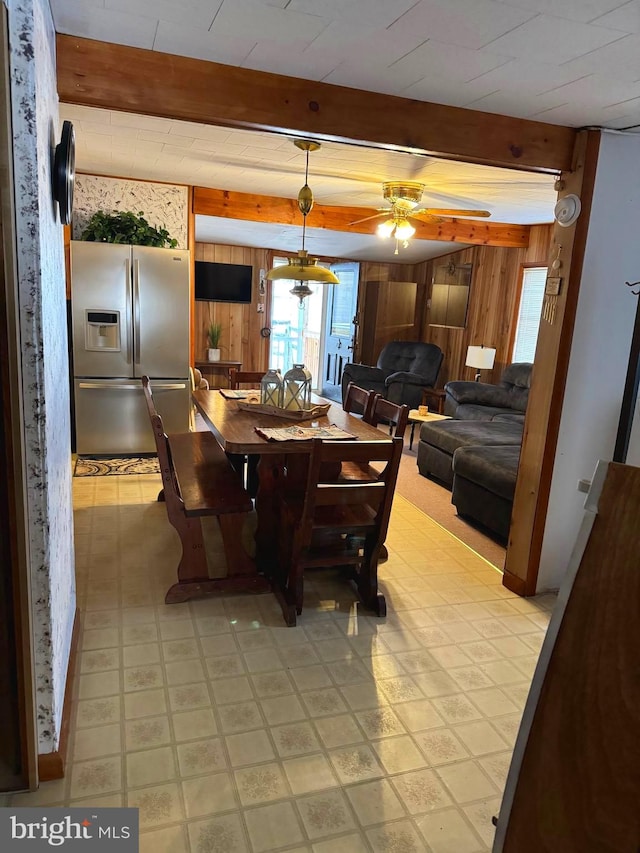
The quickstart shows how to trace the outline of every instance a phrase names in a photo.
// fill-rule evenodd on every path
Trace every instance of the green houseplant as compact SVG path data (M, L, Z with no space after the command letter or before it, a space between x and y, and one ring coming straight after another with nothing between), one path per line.
M209 361L220 361L220 341L222 333L222 323L214 321L211 321L207 329L207 343L208 341L207 357Z
M177 247L177 240L171 237L166 229L154 227L144 218L143 211L136 214L130 211L108 213L104 211L95 211L81 235L81 240L86 241L115 243L173 248Z

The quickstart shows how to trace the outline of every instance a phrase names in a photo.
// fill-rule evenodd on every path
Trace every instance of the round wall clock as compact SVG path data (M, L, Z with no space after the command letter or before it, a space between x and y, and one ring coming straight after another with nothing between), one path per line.
M70 225L72 212L75 174L75 136L73 126L70 121L65 120L63 124L60 144L56 145L53 169L53 197L58 202L61 224Z

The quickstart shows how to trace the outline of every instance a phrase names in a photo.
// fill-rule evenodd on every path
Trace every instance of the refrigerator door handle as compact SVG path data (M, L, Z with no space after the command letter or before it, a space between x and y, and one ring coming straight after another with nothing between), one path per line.
M134 328L134 365L139 364L140 358L140 304L139 281L139 259L133 260L133 306Z
M142 384L115 384L106 382L100 383L78 382L79 389L106 390L129 390L142 391ZM182 390L187 388L187 383L158 383L154 381L153 386L153 390Z
M125 259L125 287L127 304L131 305L131 263L129 259ZM126 363L132 363L132 356L131 335L130 320L127 319L126 339L127 343L126 348Z

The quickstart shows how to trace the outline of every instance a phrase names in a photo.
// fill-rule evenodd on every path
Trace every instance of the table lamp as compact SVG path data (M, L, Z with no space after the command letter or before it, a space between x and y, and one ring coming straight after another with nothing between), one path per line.
M492 369L494 364L496 348L481 346L468 346L465 365L476 369L475 381L480 381L481 369Z

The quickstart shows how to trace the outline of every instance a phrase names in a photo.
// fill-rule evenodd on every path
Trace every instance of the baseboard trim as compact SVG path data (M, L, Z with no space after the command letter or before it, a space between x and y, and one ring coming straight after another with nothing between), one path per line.
M526 588L526 580L515 575L504 569L502 584L508 589L518 595L523 597L527 595Z
M38 755L38 776L40 782L50 781L64 777L72 706L72 692L73 680L76 668L80 628L79 612L76 608L74 619L65 687L64 701L58 750Z

